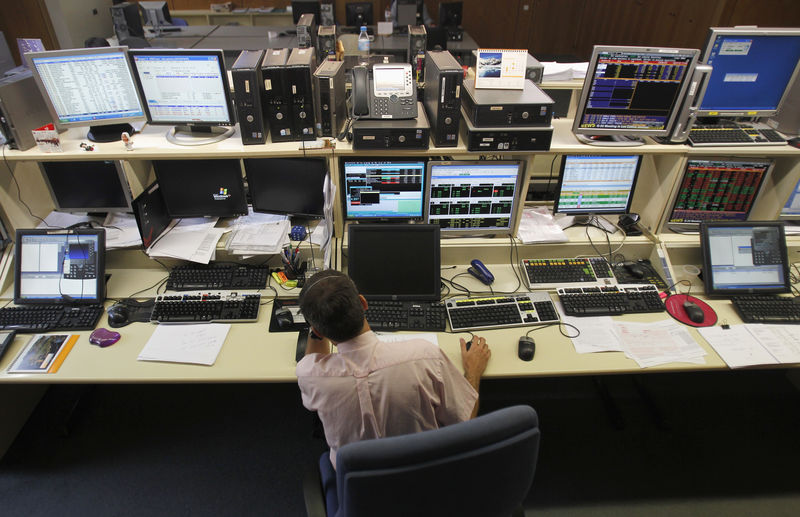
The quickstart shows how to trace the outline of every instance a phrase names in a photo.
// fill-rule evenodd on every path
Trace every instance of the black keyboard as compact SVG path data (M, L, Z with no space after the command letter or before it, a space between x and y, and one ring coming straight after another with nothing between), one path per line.
M446 331L446 312L443 302L381 301L369 300L366 315L367 320L373 330L411 330L441 332Z
M772 296L741 296L732 298L733 304L744 323L751 323L795 324L800 323L800 298Z
M170 271L166 289L178 291L214 289L226 290L233 289L265 289L270 269L266 266L260 266L221 264L199 265L198 264L177 266Z
M696 146L757 145L781 145L786 144L786 139L775 130L766 128L758 128L750 126L738 126L726 125L722 126L710 125L696 125L689 131L689 141L691 145Z
M642 313L661 312L665 311L665 306L659 295L658 289L653 285L627 285L575 288L559 288L557 292L564 308L565 314L571 316L587 316L616 315L632 313Z
M150 320L155 323L182 322L253 322L257 320L260 306L260 294L214 293L200 293L196 294L172 295L160 295L156 297Z
M522 259L522 265L528 280L528 288L533 290L540 289L551 289L560 287L565 284L580 285L602 285L616 283L612 272L606 260L600 257L591 258L566 258L544 259Z
M13 307L0 309L0 327L4 330L16 330L20 332L38 332L90 330L94 329L103 311L103 307L98 305L63 306L59 305L44 305L40 306Z
M503 295L468 298L455 298L447 300L446 305L450 326L452 331L502 328L558 322L559 317L555 307L548 293L544 292L535 292L510 295Z

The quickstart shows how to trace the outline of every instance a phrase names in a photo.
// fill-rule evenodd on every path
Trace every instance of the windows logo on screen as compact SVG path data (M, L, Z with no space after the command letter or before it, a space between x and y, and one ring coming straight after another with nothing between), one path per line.
M228 193L228 189L223 187L220 187L218 193L213 194L213 199L216 201L224 201L228 200L231 196Z

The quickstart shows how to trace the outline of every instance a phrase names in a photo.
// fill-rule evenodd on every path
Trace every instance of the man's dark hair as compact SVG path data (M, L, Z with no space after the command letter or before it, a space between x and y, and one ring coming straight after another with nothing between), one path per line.
M299 298L300 308L306 320L321 333L337 343L349 340L358 335L363 327L364 313L356 286L348 276L335 270L325 270L314 275L305 283Z

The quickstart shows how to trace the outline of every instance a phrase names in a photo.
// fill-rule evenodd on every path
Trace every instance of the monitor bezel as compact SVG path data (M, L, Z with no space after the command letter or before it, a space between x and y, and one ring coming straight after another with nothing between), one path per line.
M559 171L558 182L556 187L553 208L553 213L568 216L595 215L599 216L621 214L629 213L635 193L636 186L640 173L643 159L643 155L639 154L564 154L562 157ZM564 179L564 170L569 157L589 157L593 158L598 157L606 158L621 157L638 157L636 168L630 189L630 194L625 208L612 210L598 211L559 211L559 204L561 191Z
M706 65L716 39L719 36L800 36L800 28L736 27L711 27L708 32L702 56L702 63ZM775 109L765 110L714 110L702 108L703 98L697 104L697 117L768 117L776 115L780 110L800 72L800 59L794 70ZM702 89L704 98L709 83L714 73L712 64L712 71L706 79Z
M596 45L594 46L579 100L577 105L572 128L573 133L577 135L619 135L642 136L666 136L670 135L681 110L682 103L690 84L694 70L699 61L700 51L696 49L663 47L619 46ZM685 74L664 129L638 129L580 128L582 115L586 109L591 88L600 54L604 52L631 52L650 53L664 55L675 55L692 54Z
M48 175L46 171L46 164L83 163L87 162L67 161L39 161L38 165L44 181L48 188L56 210L69 213L116 212L127 213L132 212L132 198L130 189L121 160L92 160L91 163L111 161L116 172L117 177L120 183L120 187L126 201L126 206L90 207L74 207L64 206L57 197L54 191Z
M172 218L211 217L235 217L243 215L247 215L248 211L240 158L217 158L216 159L194 160L189 159L153 160L152 164L155 175L168 215ZM170 197L175 196L185 197L185 193L168 193L165 187L165 183L163 175L164 171L159 174L158 169L158 164L166 162L191 162L200 163L210 167L210 162L229 161L231 164L236 163L239 172L238 179L235 183L237 189L239 190L238 195L242 203L238 206L238 210L234 212L206 212L198 210L194 211L178 212L174 212L170 206Z
M359 288L358 284L352 274L354 262L356 266L354 270L358 271L359 264L357 254L352 253L351 245L353 232L373 232L377 231L386 232L432 232L437 245L431 250L434 264L429 293L424 295L416 294L399 294L395 293L377 294L370 294L362 293L367 300L426 301L439 301L441 297L441 247L440 243L441 235L440 226L433 224L349 224L347 230L347 243L348 249L347 253L348 263L347 274ZM414 268L415 264L408 264L403 267Z
M105 229L94 229L51 230L43 229L16 229L14 260L14 303L18 305L76 304L87 305L102 304L106 296L105 259ZM95 291L98 295L94 298L73 298L67 299L63 297L51 298L26 298L21 296L21 267L22 237L30 235L45 235L64 236L65 239L73 235L97 236L97 270Z
M175 126L185 126L191 128L222 126L234 126L236 122L236 116L234 110L228 75L226 70L223 50L217 49L177 49L149 48L145 49L128 49L129 65L133 73L134 82L142 102L148 125ZM228 120L220 121L199 121L173 120L164 120L154 121L151 112L136 63L136 56L195 56L212 55L218 58L217 62L219 66L226 106L228 113Z
M430 220L431 191L433 167L453 165L463 166L478 165L482 166L501 165L517 165L517 176L515 184L514 199L507 229L479 228L441 228L441 236L445 238L454 237L484 237L505 236L513 234L517 224L522 188L525 176L525 161L521 160L444 160L442 161L428 161L426 168L424 199L424 210L423 221L427 224L438 224Z
M760 294L781 294L791 292L791 284L787 248L785 236L784 223L780 221L746 221L744 222L728 222L710 223L704 222L700 224L700 235L701 255L703 270L703 282L706 295L715 297ZM725 227L744 227L748 228L767 227L775 227L779 229L780 238L779 242L783 259L783 271L784 283L783 287L767 288L745 288L739 289L713 288L714 275L711 263L709 235L709 228L723 228Z
M339 158L339 169L341 193L342 209L343 218L347 221L380 222L405 221L422 221L425 214L426 199L425 192L425 185L427 174L427 167L428 157L424 156L395 157L375 156L347 156ZM398 215L391 215L362 217L349 215L348 206L348 202L345 164L349 162L353 163L376 162L396 162L399 161L422 161L422 172L423 176L421 186L421 202L420 213L418 216Z
M789 221L796 221L800 220L800 210L798 213L784 214L783 211L788 203L795 195L800 199L800 180L798 180L793 189L789 194L785 202L781 206L781 210L778 216L778 220Z
M253 212L260 213L270 213L297 217L318 219L324 217L324 197L325 179L329 174L327 163L325 158L308 157L307 158L297 157L275 157L273 158L246 158L242 159L245 176L247 180L247 191L250 197ZM323 170L320 193L322 202L318 213L309 213L298 211L292 211L275 209L257 208L255 197L253 194L253 179L256 175L251 177L248 167L248 162L263 161L271 161L274 160L294 160L307 163L314 162L320 163ZM254 181L257 185L260 180Z

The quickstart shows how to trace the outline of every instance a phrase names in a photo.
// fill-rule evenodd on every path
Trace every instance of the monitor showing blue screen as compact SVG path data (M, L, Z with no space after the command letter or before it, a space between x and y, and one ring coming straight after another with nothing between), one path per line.
M343 181L343 195L345 215L347 219L420 219L423 214L426 160L421 158L397 159L372 158L368 159L343 159L341 166Z

